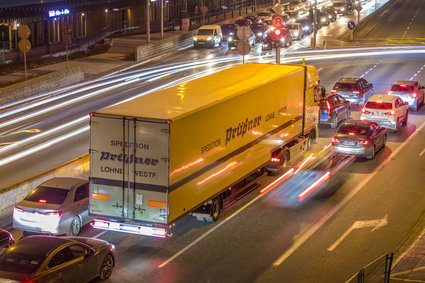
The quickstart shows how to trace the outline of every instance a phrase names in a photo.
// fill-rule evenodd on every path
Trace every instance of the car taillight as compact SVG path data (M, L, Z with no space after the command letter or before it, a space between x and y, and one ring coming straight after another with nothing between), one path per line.
M339 143L340 141L340 139L336 137L332 137L332 143Z
M45 212L44 215L53 216L55 216L59 218L62 216L62 211L52 211L48 212Z
M365 114L370 114L371 112L366 110L365 108L362 108L361 112Z
M331 93L337 93L337 90L335 89L331 89Z
M364 145L368 145L369 144L369 140L359 140L358 143Z
M415 98L417 97L417 94L416 93L412 93L412 97Z
M389 111L391 112L387 112L384 114L390 116L395 115L395 111L393 110Z
M360 91L358 91L354 90L353 92L352 90L352 94L360 94Z
M331 108L330 105L329 101L326 101L328 111L330 111Z
M281 161L282 160L278 157L272 157L271 160L271 162L276 163L280 163Z
M25 211L21 208L17 206L15 206L14 209L15 212L18 212L21 213Z

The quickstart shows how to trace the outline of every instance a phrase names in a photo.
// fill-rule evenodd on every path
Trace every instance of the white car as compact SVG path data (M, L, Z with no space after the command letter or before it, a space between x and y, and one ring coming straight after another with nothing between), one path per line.
M360 120L366 120L373 121L379 124L379 126L392 130L396 132L400 129L401 126L406 126L408 119L408 104L402 101L399 97L391 95L373 95L366 103L361 112Z
M393 83L391 89L387 94L394 95L400 97L403 101L407 102L412 109L416 111L420 108L420 106L424 104L425 90L424 86L421 86L418 81L397 81Z

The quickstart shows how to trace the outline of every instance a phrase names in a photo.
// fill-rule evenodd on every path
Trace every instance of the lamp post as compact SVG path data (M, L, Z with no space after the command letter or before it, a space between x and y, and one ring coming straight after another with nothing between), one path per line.
M160 22L161 28L161 39L164 38L164 0L161 0L160 7L161 11L160 15L160 19L161 23Z
M149 12L150 8L150 0L147 0L146 11L146 18L147 18L146 23L147 27L146 25L147 42L150 43L150 10Z

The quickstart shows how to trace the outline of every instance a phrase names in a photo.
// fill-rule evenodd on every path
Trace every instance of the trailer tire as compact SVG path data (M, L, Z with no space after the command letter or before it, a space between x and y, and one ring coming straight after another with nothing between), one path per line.
M279 157L282 161L280 165L278 166L280 166L279 170L275 171L268 171L267 174L269 176L273 176L278 174L288 166L288 162L290 159L290 157L289 150L285 149L282 149L279 153L278 155Z
M205 217L206 221L212 223L217 221L219 217L221 208L221 201L220 197L217 197L212 200L211 208L209 217Z

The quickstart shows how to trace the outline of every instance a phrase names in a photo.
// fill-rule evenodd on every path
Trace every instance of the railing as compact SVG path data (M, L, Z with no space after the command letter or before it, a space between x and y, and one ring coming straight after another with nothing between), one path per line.
M393 258L393 253L389 253L382 256L361 269L358 273L352 276L346 283L382 283L380 282L386 283L390 283L390 276Z

